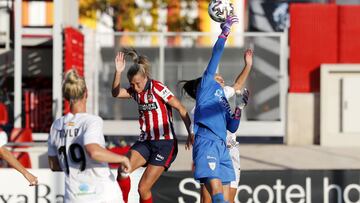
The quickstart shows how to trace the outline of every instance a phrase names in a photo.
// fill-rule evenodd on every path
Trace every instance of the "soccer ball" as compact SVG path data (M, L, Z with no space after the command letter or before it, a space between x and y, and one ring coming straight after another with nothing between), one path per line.
M235 14L234 13L234 9L232 3L229 1L231 0L211 0L208 7L208 12L210 16L214 21L219 22L223 22L226 20L227 16Z

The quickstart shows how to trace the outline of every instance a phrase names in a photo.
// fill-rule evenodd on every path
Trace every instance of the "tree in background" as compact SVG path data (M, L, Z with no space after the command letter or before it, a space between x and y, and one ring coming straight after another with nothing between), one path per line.
M143 31L162 31L166 26L168 31L199 31L197 13L194 11L197 7L197 0L118 0L80 0L80 18L89 18L98 21L99 14L106 14L112 17L113 21L113 29L119 31L132 31L136 32ZM161 10L167 10L168 11L167 20L160 19L159 12Z

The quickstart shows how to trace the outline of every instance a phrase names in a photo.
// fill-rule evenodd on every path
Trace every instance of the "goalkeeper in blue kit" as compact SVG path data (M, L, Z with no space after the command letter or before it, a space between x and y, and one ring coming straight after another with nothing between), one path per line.
M228 184L235 179L235 175L230 155L226 145L227 130L231 132L235 132L239 126L241 109L247 102L248 91L243 95L242 99L237 99L237 106L233 115L231 108L227 100L222 87L214 78L216 74L216 70L223 52L225 43L230 31L231 25L239 21L236 16L229 16L221 26L222 32L213 48L212 56L208 65L200 81L196 90L196 105L194 119L194 126L195 140L193 146L193 159L195 167L194 178L204 184L209 192L213 203L221 203L225 202L223 191L223 186Z

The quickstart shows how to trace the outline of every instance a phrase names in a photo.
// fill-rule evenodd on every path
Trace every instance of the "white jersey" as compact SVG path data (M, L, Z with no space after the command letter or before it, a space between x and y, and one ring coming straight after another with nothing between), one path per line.
M6 132L5 132L0 129L0 147L1 147L7 144L8 139L7 136Z
M100 117L83 113L74 114L69 113L54 121L51 128L48 143L48 156L57 156L61 167L65 174L65 202L78 203L85 203L94 202L98 203L123 202L121 192L114 176L111 172L107 163L102 162L98 162L90 158L84 147L88 144L96 143L105 148L105 142L103 134L103 122Z
M227 139L227 145L233 147L238 145L238 142L236 140L236 134L231 132L227 131L227 136L226 141ZM229 86L224 86L224 88L223 88L226 99L229 99L235 95L235 89L233 87ZM194 118L195 108L194 106L191 112L191 116L190 116L192 123L194 122Z

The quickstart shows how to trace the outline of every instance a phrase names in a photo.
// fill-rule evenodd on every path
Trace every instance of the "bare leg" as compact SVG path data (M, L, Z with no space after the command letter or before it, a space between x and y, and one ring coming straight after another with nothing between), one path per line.
M229 184L225 185L223 185L223 189L224 199L225 201L229 201L229 187L230 189Z
M211 203L211 196L209 192L203 183L202 185L201 183L201 203Z
M152 197L151 190L151 189L154 184L158 179L161 175L165 169L163 166L157 166L149 164L146 169L139 183L138 189L140 196L140 197L142 200L146 200Z
M237 192L237 188L234 188L230 187L229 192L229 201L228 199L229 203L234 203L234 200Z

